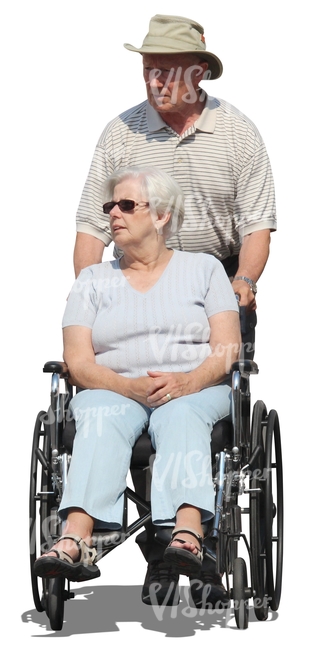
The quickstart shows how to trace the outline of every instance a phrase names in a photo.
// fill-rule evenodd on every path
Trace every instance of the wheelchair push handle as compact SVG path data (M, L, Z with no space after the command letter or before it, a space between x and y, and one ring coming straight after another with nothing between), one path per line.
M246 324L247 319L246 312L246 307L244 306L240 306L239 309L240 320L240 324L241 334L245 334L247 330L247 322Z
M246 320L247 322L246 310L246 306L243 306L239 305L239 302L240 298L238 294L235 294L236 299L238 304L239 310L240 325L241 333L242 335L246 333L247 329L246 324L247 326Z

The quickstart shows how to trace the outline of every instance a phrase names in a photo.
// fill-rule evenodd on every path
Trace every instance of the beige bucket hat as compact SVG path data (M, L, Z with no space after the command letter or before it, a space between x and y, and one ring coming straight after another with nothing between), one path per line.
M192 53L196 54L204 60L208 62L212 80L220 77L223 71L223 67L222 63L218 57L212 53L206 51L206 46L203 27L198 23L185 17L168 15L163 15L157 14L150 20L149 31L145 38L141 47L137 48L127 43L123 46L128 50L144 54L145 53L159 54Z

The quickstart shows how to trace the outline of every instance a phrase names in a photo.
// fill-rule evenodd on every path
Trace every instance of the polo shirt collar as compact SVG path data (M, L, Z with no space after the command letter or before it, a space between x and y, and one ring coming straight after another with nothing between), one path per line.
M215 129L216 119L216 110L219 105L219 101L214 98L207 96L206 100L206 104L201 115L199 117L195 123L195 129L204 132L213 133ZM160 115L147 101L146 108L147 125L149 132L153 132L161 130L165 128L169 128Z

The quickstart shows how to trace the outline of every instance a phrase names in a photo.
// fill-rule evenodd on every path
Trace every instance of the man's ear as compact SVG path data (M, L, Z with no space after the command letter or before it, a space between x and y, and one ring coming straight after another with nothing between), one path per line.
M202 71L197 73L196 76L198 77L200 76L202 80L210 79L211 77L211 71L208 66L208 63L205 61L203 61L199 63L199 65L202 69Z

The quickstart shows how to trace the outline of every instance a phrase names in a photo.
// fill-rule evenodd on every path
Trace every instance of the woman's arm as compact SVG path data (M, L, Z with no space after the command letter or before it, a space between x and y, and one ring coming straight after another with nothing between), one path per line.
M105 389L110 390L145 404L147 405L147 394L151 389L153 383L153 379L149 377L140 377L136 379L127 378L115 372L109 368L96 364L95 359L95 355L92 344L92 330L86 326L67 326L63 330L64 352L64 359L68 366L71 378L73 384L82 388L99 389Z
M148 406L155 407L165 403L165 397L168 393L174 398L199 391L207 387L219 384L226 379L232 364L238 358L241 341L238 312L227 311L214 315L209 319L210 327L210 355L195 369L189 373L175 372L171 373L148 370L148 377L130 378L125 377L108 368L95 363L95 356L92 344L92 329L81 326L66 326L63 331L64 343L64 359L68 366L73 384L85 388L110 390L140 402Z
M149 376L154 379L154 384L148 396L147 402L150 406L155 407L165 403L165 395L170 394L172 399L192 393L198 392L205 388L219 384L226 379L231 367L232 363L238 359L240 350L241 340L239 320L239 314L235 311L225 311L217 314L209 318L210 328L210 355L201 363L199 367L188 373L176 373L148 372Z

